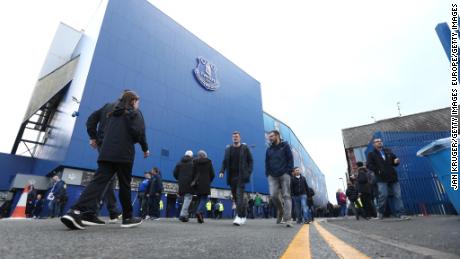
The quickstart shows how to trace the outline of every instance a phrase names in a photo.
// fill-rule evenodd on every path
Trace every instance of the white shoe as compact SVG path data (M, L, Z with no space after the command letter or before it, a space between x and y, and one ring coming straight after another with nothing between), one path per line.
M118 222L118 218L113 218L115 219L109 219L108 223L111 224L117 224Z
M239 226L243 223L241 223L242 219L243 218L241 218L237 216L236 216L233 222L234 225Z
M145 215L145 220L151 219L150 218L150 216L148 214L146 217Z
M241 225L244 225L246 222L246 217L242 218L240 218L241 220Z

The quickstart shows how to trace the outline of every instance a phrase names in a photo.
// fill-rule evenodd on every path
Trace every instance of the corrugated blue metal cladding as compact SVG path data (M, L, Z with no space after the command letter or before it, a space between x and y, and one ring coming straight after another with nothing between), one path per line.
M418 150L435 140L450 136L450 132L376 132L372 138L381 138L385 147L389 148L401 159L401 164L396 168L401 188L401 194L406 211L411 214L455 214L453 207L448 198L444 189L434 171L428 159L416 155ZM373 150L372 141L370 141L366 150L366 155Z
M326 184L324 175L310 156L294 133L287 125L268 114L264 112L264 125L266 137L266 146L268 146L268 140L267 136L268 132L275 129L279 131L282 138L290 144L294 158L294 164L302 169L302 173L306 178L309 186L313 188L315 192L314 201L316 206L326 206L328 199Z

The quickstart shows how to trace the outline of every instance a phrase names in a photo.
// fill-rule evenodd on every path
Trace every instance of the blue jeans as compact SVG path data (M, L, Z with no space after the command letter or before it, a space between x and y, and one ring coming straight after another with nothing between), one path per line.
M204 196L199 196L199 203L198 207L197 212L202 214L203 216L206 215L206 207L207 199L207 195L202 195Z
M270 196L276 208L278 213L283 213L283 217L284 221L291 221L291 209L292 205L291 192L290 183L291 179L289 174L286 173L278 177L274 177L270 175L268 176L269 188Z
M60 203L55 199L51 201L50 200L48 205L49 211L49 213L51 217L55 217L60 216Z
M182 207L180 212L180 216L188 218L189 216L189 207L192 200L193 196L192 194L185 194L183 198L183 202Z
M339 216L346 216L347 212L347 205L345 204L339 205L340 207L340 212Z
M311 220L308 206L307 205L307 194L303 195L294 196L295 206L295 213L297 221L297 222L301 222L303 217L303 221L309 221Z
M381 182L377 182L379 192L378 199L378 213L383 214L385 210L386 204L388 201L388 195L390 191L392 193L392 197L391 202L393 205L394 211L393 213L397 216L404 214L404 209L401 197L401 191L399 182L391 183Z
M260 204L259 206L254 206L254 217L263 217L263 208Z

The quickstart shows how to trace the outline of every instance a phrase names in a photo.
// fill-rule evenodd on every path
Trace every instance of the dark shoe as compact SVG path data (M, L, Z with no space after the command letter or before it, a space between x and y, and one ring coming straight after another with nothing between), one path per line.
M179 220L183 222L188 222L189 220L187 217L181 216L180 215Z
M121 214L117 214L115 215L111 215L108 223L111 224L115 224L119 222L117 221L121 218Z
M130 228L135 227L141 224L142 223L142 219L134 217L130 217L132 218L124 219L122 221L121 227L124 228Z
M83 224L81 220L81 217L80 212L70 210L68 213L61 218L61 222L70 229L73 230L81 230L85 229Z
M204 223L203 215L201 213L197 213L196 216L198 223L202 224L203 223Z
M82 214L81 218L81 222L86 226L92 226L105 225L105 222L101 220L94 214L90 214L86 213L88 214Z

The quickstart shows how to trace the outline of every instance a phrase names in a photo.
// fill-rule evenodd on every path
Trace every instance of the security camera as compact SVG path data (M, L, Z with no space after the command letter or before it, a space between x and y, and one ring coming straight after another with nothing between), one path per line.
M72 101L76 102L78 104L81 102L74 96L72 96Z

